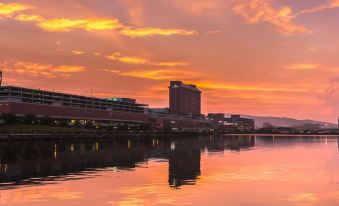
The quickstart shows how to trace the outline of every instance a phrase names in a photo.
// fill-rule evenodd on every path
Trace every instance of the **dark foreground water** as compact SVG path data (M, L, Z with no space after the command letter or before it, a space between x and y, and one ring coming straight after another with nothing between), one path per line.
M169 205L258 205L335 206L339 206L339 160L338 137L296 137L222 136L220 137L181 138L166 139L150 138L146 140L86 140L52 141L0 142L0 205L23 205L27 206L52 205L64 206L69 205Z

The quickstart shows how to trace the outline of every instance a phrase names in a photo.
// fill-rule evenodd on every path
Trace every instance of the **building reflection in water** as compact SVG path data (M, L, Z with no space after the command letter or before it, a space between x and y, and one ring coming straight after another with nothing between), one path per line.
M221 153L225 150L234 150L239 151L243 149L247 149L255 145L255 138L252 136L237 136L233 137L225 136L215 136L213 137L185 138L175 138L167 139L149 138L141 140L124 140L120 139L110 140L79 140L57 141L6 141L0 142L0 189L15 187L18 185L35 184L46 184L62 178L66 180L71 177L82 178L87 178L89 174L93 174L96 170L113 168L118 171L125 170L131 170L151 158L162 159L168 160L168 182L170 186L175 188L185 185L194 184L201 174L201 154L204 150Z
M178 187L182 185L195 184L195 181L201 173L200 168L201 153L200 151L201 147L200 147L198 139L184 139L186 140L175 141L170 144L172 149L168 157L169 161L169 185L173 187Z

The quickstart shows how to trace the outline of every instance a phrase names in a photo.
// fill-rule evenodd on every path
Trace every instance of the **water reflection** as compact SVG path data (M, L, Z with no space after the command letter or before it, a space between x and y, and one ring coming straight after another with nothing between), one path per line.
M39 184L50 184L56 181L65 180L71 180L81 178L90 178L95 176L97 170L103 170L114 169L114 171L132 170L150 159L164 160L168 162L168 183L170 187L178 188L183 185L194 185L201 175L201 155L207 152L207 155L221 154L226 151L239 152L257 147L288 146L302 142L311 144L327 140L327 137L287 137L223 136L208 136L210 137L188 138L174 138L162 139L158 138L136 139L84 140L54 141L24 141L0 142L0 189L9 189L24 185Z
M190 140L175 141L173 142L175 146L168 155L169 163L169 183L171 187L176 187L187 184L194 184L196 179L201 173L200 169L201 151L200 153L201 146L198 141L194 141Z

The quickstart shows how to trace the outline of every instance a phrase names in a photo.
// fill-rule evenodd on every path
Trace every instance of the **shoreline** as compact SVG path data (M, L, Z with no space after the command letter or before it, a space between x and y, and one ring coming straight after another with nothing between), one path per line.
M257 133L249 134L225 134L209 133L205 134L199 133L41 133L21 134L17 133L15 134L0 134L0 141L18 141L27 140L31 141L38 140L63 140L86 139L128 139L132 138L137 139L160 138L193 138L201 136L213 136L217 135L221 136L230 137L239 136L237 137L246 136L274 137L288 137L292 136L301 137L339 137L339 134L255 134Z
M0 134L0 141L31 140L61 140L84 139L128 139L132 138L137 139L159 138L170 138L174 137L179 138L183 137L185 138L189 138L198 137L204 134L188 133L176 133L178 134L170 133L75 133L71 134L63 133L54 133L56 134L48 133L44 134Z

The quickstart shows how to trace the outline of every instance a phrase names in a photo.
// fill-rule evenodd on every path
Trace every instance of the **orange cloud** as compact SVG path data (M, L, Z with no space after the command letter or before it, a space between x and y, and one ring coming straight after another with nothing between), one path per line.
M7 17L11 17L15 14L22 11L33 9L34 7L28 5L16 3L7 3L9 4L0 3L0 16Z
M46 19L41 16L21 13L13 18L17 20L25 22L35 22L37 26L47 31L54 32L69 32L75 29L82 29L88 31L102 31L119 30L119 33L126 36L131 37L160 36L170 36L175 35L188 36L197 34L197 32L192 30L178 29L171 29L155 28L151 27L147 28L132 28L124 25L117 19L90 18L80 19L56 18L50 19ZM22 12L30 9L34 9L34 7L25 5L12 3L13 4L4 4L0 3L0 16L12 17L19 12Z
M105 72L109 72L121 76L125 76L139 78L143 78L155 80L166 80L166 81L178 79L184 80L188 83L195 84L202 89L216 90L239 91L243 91L266 92L298 92L296 93L305 92L308 90L299 88L298 89L294 88L271 86L271 85L264 87L257 86L251 85L246 86L242 85L235 85L223 83L218 83L210 81L204 80L205 81L200 81L204 75L199 73L189 71L175 70L164 69L156 70L129 71L124 72L119 70L111 69L104 69Z
M201 82L195 83L198 87L206 89L228 90L245 91L249 91L268 92L305 92L308 90L302 89L291 88L283 87L278 87L272 86L260 87L252 85L247 86L241 85L235 85L220 83L211 82L205 81L207 82Z
M323 11L329 9L333 9L339 7L339 0L333 0L325 4L320 5L316 7L304 10L303 10L296 15L299 15L307 13L314 13Z
M146 59L141 57L129 56L122 56L122 54L120 52L116 52L108 56L105 57L108 59L118 61L125 63L132 64L149 64L150 62L150 61Z
M39 23L38 22L38 26L45 30L53 32L53 31L68 32L72 30L73 29L83 29L87 31L94 31L113 30L122 27L122 24L116 19L81 19L75 20L64 18L60 18L62 19L52 19L43 21Z
M19 21L26 22L35 22L37 26L47 31L54 32L69 32L75 29L82 29L88 31L102 31L119 30L119 33L126 36L131 37L160 36L170 36L175 35L188 36L197 34L197 32L192 30L178 29L172 29L155 28L151 27L147 28L134 28L127 26L123 24L117 19L92 18L78 19L59 18L47 19L41 16L28 14L23 13L24 11L34 9L34 7L27 5L12 3L6 4L0 3L0 16L9 17Z
M285 66L286 69L295 70L318 70L320 69L330 71L339 71L339 67L330 66L318 64L310 63L294 63L296 64L292 64Z
M76 73L85 71L85 68L81 66L70 66L65 65L61 66L55 66L53 70L56 72L67 73Z
M173 67L176 66L188 66L189 64L190 63L182 62L153 62L152 65L163 66Z
M189 65L188 63L184 62L152 62L152 61L142 57L130 56L123 56L120 52L116 52L106 57L108 59L125 63L132 64L148 65L165 66L171 67L178 66L185 66Z
M176 29L172 29L152 28L125 28L120 31L121 34L134 38L138 37L153 36L170 36L175 35L188 36L195 35L199 34L197 32L192 30Z
M289 200L296 205L301 205L299 206L306 205L316 205L317 202L320 202L320 199L318 195L313 193L298 193L294 195L287 199Z
M44 21L44 18L40 17L42 16L35 15L19 14L21 15L16 15L15 18L16 20L24 22L39 22Z
M197 74L193 72L188 71L174 70L168 70L164 69L158 70L151 70L133 71L123 72L123 71L111 69L106 69L103 71L116 74L120 76L126 76L138 78L143 78L155 80L164 80L183 79L186 77L192 78L197 77Z
M81 55L85 53L86 52L75 50L74 50L70 53L77 55Z
M21 74L28 74L34 76L42 76L50 78L53 78L61 76L63 77L67 77L74 73L77 73L85 71L85 67L79 66L73 66L65 65L57 66L49 64L43 64L26 61L9 60L0 65L3 69L5 71L9 72L13 72Z
M312 70L316 69L320 67L321 66L317 64L303 63L297 63L295 64L291 64L286 66L286 69L295 70Z
M165 36L180 35L185 36L194 35L198 33L196 31L192 31L181 29L172 29L150 28L135 28L133 29L125 26L116 19L82 19L74 20L63 18L59 19L52 19L39 22L38 26L45 30L53 32L55 31L64 32L68 32L74 29L83 29L87 31L100 31L115 30L119 30L120 34L130 37L135 37L156 36Z
M266 22L271 24L275 26L278 31L282 34L287 36L295 34L303 33L307 33L308 31L304 26L293 23L294 16L292 15L292 11L290 7L285 6L278 10L274 8L269 4L267 0L253 0L247 1L249 0L243 1L244 0L236 2L232 9L238 14L245 18L249 23L254 24L261 22Z

